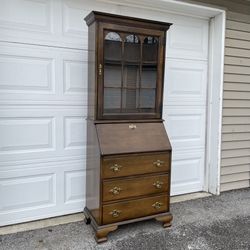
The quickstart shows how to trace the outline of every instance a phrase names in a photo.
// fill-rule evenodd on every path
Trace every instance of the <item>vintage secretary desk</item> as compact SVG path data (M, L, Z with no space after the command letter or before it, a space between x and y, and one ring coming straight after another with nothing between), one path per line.
M90 223L94 227L97 242L107 241L107 233L116 230L119 225L154 218L159 221L163 222L163 227L171 226L172 215L169 211L171 157L171 146L163 124L162 115L163 84L164 70L166 32L172 24L103 13L93 11L85 19L89 27L88 38L89 53L88 58L88 108L87 131L87 174L86 189L87 197L84 211L86 224Z

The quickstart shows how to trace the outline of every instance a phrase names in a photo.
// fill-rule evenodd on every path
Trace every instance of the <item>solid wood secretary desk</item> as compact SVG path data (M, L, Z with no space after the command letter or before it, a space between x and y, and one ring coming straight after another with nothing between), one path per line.
M86 224L90 222L96 233L97 242L107 241L107 233L116 230L119 225L147 219L154 218L163 223L164 227L170 226L172 216L169 211L171 156L171 146L163 124L162 115L163 84L164 70L166 32L172 24L96 12L91 12L85 19L89 27L88 40L89 51L88 78L88 108L87 131L87 161L86 206L84 210Z

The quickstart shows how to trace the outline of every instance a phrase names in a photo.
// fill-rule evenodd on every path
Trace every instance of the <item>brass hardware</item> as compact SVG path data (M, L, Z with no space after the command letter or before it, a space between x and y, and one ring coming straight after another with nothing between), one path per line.
M163 204L164 203L159 202L155 202L152 206L153 207L156 209L160 209Z
M117 195L123 190L119 187L116 187L112 188L109 192L113 194L113 195Z
M158 160L152 163L155 165L157 166L155 167L161 167L164 163L164 161Z
M153 183L153 187L154 185L157 189L161 189L163 184L163 182L159 181L155 181L157 182Z
M110 168L113 172L117 172L121 170L120 169L123 167L121 165L115 164L110 167Z
M136 129L136 125L134 124L129 124L129 129Z
M102 64L99 64L99 69L98 67L99 71L99 76L103 75L102 74Z
M113 215L111 216L115 218L120 216L121 212L122 211L118 210L115 209L108 214Z

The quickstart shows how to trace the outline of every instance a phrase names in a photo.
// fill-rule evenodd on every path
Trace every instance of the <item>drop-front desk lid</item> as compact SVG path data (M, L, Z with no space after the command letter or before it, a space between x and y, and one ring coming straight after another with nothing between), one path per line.
M134 153L149 152L169 150L172 149L166 132L163 123L158 122L156 123L131 123L97 124L97 133L99 141L101 153L103 155L121 154L128 153Z

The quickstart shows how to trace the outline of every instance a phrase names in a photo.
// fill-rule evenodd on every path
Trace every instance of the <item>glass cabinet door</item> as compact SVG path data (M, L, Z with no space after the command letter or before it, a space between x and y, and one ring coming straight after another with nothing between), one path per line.
M115 116L119 117L144 115L151 114L152 117L157 111L157 105L156 101L157 97L157 84L159 49L159 37L136 34L119 31L116 32L108 30L104 30L103 53L103 117L108 117Z

